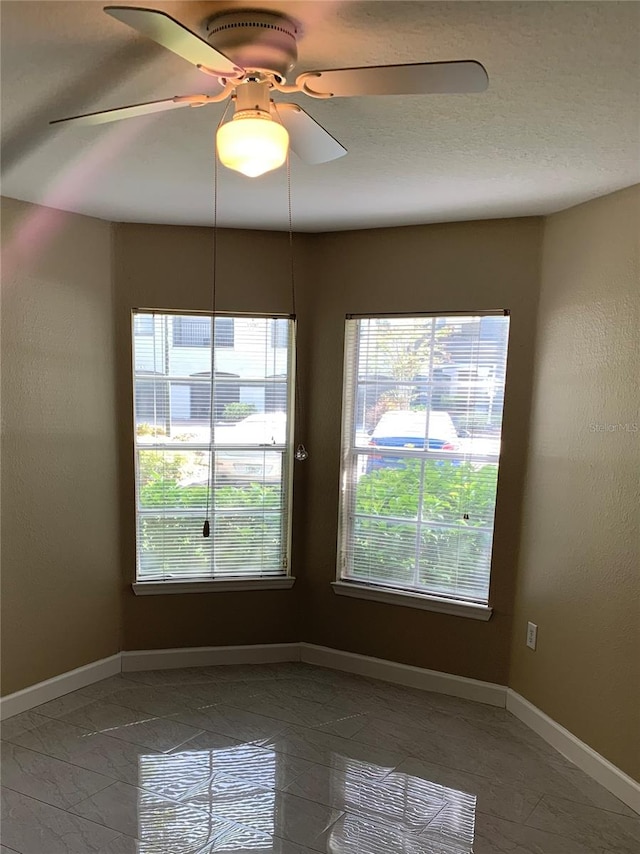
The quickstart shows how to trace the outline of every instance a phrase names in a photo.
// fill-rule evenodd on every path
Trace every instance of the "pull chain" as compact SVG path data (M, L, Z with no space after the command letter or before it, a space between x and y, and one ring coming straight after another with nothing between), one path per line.
M215 464L213 466L215 426L215 325L216 291L217 251L217 203L218 163L217 151L214 155L214 182L213 205L213 226L212 247L213 251L212 270L211 330L210 343L210 419L209 424L210 430L206 506L206 516L203 527L203 538L210 538L210 512L212 495L215 485Z
M215 488L215 467L212 463L214 453L215 421L215 329L216 297L217 249L218 230L217 226L218 190L218 158L216 141L217 137L217 132L223 123L233 98L228 101L216 128L216 133L214 139L214 167L213 196L212 283L211 306L211 336L210 345L211 349L210 372L210 431L206 504L206 514L202 533L204 538L209 538L211 533L210 516L210 510L212 506L212 498Z
M213 196L212 275L210 355L210 379L209 424L210 430L207 483L206 506L206 514L202 532L203 538L209 538L211 533L210 512L215 484L215 465L212 465L214 454L215 418L215 322L216 300L217 248L217 203L218 181L218 157L214 139L214 161ZM218 125L219 129L226 114L226 108ZM212 575L213 573L213 554L212 556Z
M295 272L293 246L292 214L291 191L291 176L290 153L288 150L286 163L287 173L288 217L288 230L290 262L290 273L291 295L292 314L297 323L296 304L295 279ZM296 369L295 376L295 399L294 404L295 408L296 424L302 423L302 402L298 372ZM301 443L297 445L294 456L297 461L301 462L307 459L309 454L304 444Z

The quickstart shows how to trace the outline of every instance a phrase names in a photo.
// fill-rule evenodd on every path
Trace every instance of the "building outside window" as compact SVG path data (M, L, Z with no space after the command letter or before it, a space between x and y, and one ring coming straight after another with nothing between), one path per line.
M288 338L288 330L287 321L282 319L276 319L271 328L271 346L275 348L285 346Z
M134 316L134 335L140 336L153 335L154 328L153 317L149 315L138 314Z
M211 343L211 326L209 318L195 315L193 316L175 316L172 327L172 338L174 347L204 347L209 348ZM234 318L228 317L215 317L216 347L234 347ZM138 315L138 320L147 320L142 316Z

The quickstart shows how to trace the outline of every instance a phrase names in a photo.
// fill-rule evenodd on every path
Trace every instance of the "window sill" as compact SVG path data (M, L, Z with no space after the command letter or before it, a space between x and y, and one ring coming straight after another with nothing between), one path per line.
M295 577L288 577L236 579L161 581L135 582L131 585L135 595L152 595L220 592L291 589L296 581Z
M403 606L468 618L484 621L488 621L491 617L493 610L490 606L470 603L466 603L420 594L398 591L380 587L374 587L342 581L332 582L333 591L338 595Z

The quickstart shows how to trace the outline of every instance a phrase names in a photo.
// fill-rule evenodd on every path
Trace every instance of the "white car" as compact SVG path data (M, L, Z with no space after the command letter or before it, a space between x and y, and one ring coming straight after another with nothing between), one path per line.
M251 414L234 426L218 428L215 439L216 449L216 475L220 480L250 482L280 483L282 473L282 453L286 447L287 415L283 412Z

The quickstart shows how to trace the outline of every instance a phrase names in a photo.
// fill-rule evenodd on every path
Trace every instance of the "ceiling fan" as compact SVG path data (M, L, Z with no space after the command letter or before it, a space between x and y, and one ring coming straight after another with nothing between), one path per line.
M94 125L187 106L200 107L230 98L235 104L234 118L219 127L216 141L220 160L226 166L253 177L279 167L285 162L289 146L304 162L312 164L326 162L343 156L348 151L298 104L274 102L271 93L302 93L318 99L371 95L477 93L488 88L488 76L484 67L477 61L435 62L312 71L300 74L291 85L285 79L297 60L297 28L294 22L282 14L250 10L221 12L212 17L207 24L208 40L203 39L166 13L154 9L120 6L106 6L106 13L185 59L204 73L216 78L221 88L216 94L184 95L56 120L49 124Z

